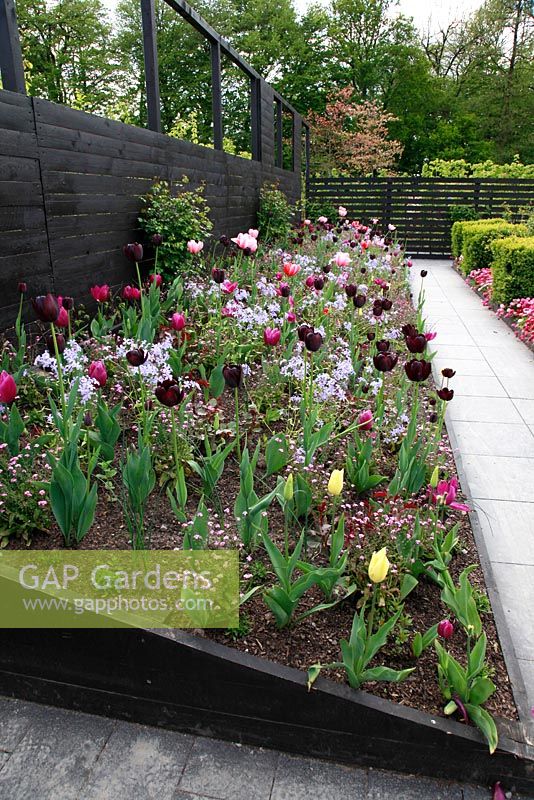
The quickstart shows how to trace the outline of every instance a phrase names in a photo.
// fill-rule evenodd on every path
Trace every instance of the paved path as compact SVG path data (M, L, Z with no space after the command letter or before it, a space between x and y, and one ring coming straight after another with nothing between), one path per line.
M534 355L515 336L508 326L482 305L482 301L452 268L450 262L418 259L412 269L412 289L416 298L421 284L420 269L428 269L428 275L424 280L426 300L425 313L428 327L438 334L432 345L437 354L434 361L435 373L441 379L441 368L452 367L457 373L450 384L456 393L448 407L446 420L458 465L461 482L470 495L476 512L475 534L480 533L487 552L486 578L492 603L501 604L512 641L507 641L506 631L496 607L496 619L504 651L511 644L518 660L520 676L510 675L522 719L527 723L534 700ZM521 695L521 676L528 695Z
M463 785L373 770L356 769L316 760L289 756L278 752L207 739L25 702L0 698L0 800L490 800L491 793L487 788Z

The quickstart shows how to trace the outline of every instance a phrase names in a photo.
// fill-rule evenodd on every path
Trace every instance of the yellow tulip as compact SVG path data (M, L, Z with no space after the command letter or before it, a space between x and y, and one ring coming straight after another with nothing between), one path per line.
M387 548L385 547L378 551L373 552L369 565L368 571L369 577L373 583L379 583L383 581L387 575L389 569L390 563L387 557Z
M339 496L343 489L344 474L344 470L334 469L331 474L328 484L327 491L332 496Z

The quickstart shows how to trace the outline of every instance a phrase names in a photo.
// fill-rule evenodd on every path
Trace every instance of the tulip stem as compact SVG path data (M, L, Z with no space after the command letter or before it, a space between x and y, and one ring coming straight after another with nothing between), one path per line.
M239 465L241 462L241 448L240 439L239 416L239 402L238 387L235 387L234 391L235 401L235 418L236 440L236 448Z
M374 619L376 604L377 585L373 584L373 592L372 596L371 607L368 619L367 635L368 639L372 634Z
M180 465L179 461L176 428L174 407L171 407L170 411L171 419L171 426L173 449L175 468L175 478L174 482L175 488L178 478L178 474Z
M51 323L51 330L58 373L58 379L60 394L64 429L63 432L63 436L66 442L66 427L67 423L66 416L66 408L65 391L62 370L62 368L56 334L54 323Z

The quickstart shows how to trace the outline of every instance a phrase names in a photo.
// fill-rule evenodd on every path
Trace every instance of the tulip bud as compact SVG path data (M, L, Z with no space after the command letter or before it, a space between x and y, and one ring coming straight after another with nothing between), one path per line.
M68 296L63 298L62 303L63 308L64 308L68 311L72 310L74 306L74 301L73 297Z
M448 619L444 619L438 624L437 628L437 632L440 637L447 640L453 636L454 632L454 627L452 623Z
M9 404L13 402L17 393L17 387L14 378L4 370L0 374L0 402L4 404Z
M285 502L289 502L293 499L294 493L294 486L293 475L291 472L285 483L284 488L283 495Z
M433 471L430 480L430 485L432 488L436 488L438 484L439 478L439 468L440 467L436 466Z
M318 332L311 332L306 335L304 342L306 349L311 352L317 352L320 348L323 342L323 336Z
M332 496L339 496L343 490L344 474L344 470L334 469L331 474L328 484L327 491Z
M224 366L222 371L225 382L228 388L234 389L238 388L241 384L242 378L242 369L241 365L232 364Z
M59 314L59 305L56 298L50 293L33 298L32 299L32 304L37 317L44 322L49 322L53 323L57 321Z
M56 335L56 341L58 353L61 354L64 352L66 345L65 335L58 333ZM45 340L48 351L51 356L55 356L55 347L53 338L51 334L47 335Z
M25 294L27 291L27 284L24 282L19 282L18 285L18 290L20 294Z
M213 268L212 271L212 278L214 282L218 284L222 284L225 279L225 273L223 269L217 268Z
M155 247L157 247L161 245L163 241L163 238L161 234L154 233L151 239L152 243Z
M370 580L374 583L381 583L386 577L390 567L390 563L387 557L387 548L385 547L378 551L373 552L368 569L368 573Z
M138 367L145 363L148 357L148 353L145 353L143 349L138 348L130 351L126 353L126 358L128 362L131 366Z
M126 258L132 262L140 262L143 258L143 248L140 243L135 242L123 245L123 254Z
M422 278L426 277L428 273L428 271L423 269L424 270L421 270L420 274Z

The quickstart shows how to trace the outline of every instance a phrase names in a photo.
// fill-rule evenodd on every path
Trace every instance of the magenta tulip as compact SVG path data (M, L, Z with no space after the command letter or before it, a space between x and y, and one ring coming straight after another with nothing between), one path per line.
M358 417L358 427L362 430L368 431L372 429L373 425L373 414L371 410L363 410Z
M156 287L161 287L162 283L162 278L161 274L157 273L154 273L149 275L149 282L156 285Z
M88 371L89 377L93 379L101 388L104 387L107 381L107 371L104 362L100 360L98 360L90 363Z
M184 314L176 312L172 315L170 323L172 329L178 332L182 331L186 326L186 319Z
M69 322L69 318L67 310L62 306L59 309L58 317L55 324L59 327L65 328L68 327Z
M139 289L130 285L124 287L122 294L123 299L132 301L140 299L141 293Z
M266 328L264 331L264 341L265 345L271 346L275 346L280 341L281 335L281 330L274 328Z
M105 302L109 300L110 296L110 289L109 285L105 284L100 286L96 285L90 288L91 294L94 300L98 302Z
M454 627L452 623L448 619L444 619L438 624L437 628L437 632L440 637L447 640L453 636L454 632Z
M17 393L17 387L14 378L4 370L0 374L0 403L9 404L13 402Z

